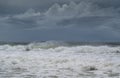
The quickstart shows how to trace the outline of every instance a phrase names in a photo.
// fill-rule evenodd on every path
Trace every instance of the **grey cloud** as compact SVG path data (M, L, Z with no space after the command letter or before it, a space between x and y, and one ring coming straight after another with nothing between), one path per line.
M59 3L61 5L65 3L67 4L71 1L72 1L74 0L0 0L0 14L11 14L24 12L26 10L30 8L34 8L36 10L41 11L45 11L51 6L55 3ZM99 6L102 8L108 7L106 8L111 7L115 7L116 8L120 6L120 1L118 0L75 0L73 1L77 3L84 1L85 2L90 2Z
M4 14L2 15L9 14L14 14L21 13L30 8L34 8L35 10L42 11L46 11L46 9L47 9L55 3L60 3L61 4L66 3L72 0L0 0L0 14Z
M40 30L25 30L27 31L21 30L19 30L15 31L17 30L2 32L0 30L0 36L1 34L0 38L1 40L12 41L37 41L37 40L39 41L54 40L72 41L86 41L84 40L93 41L107 41L118 40L120 39L119 34L115 35L117 34L112 32L113 31L101 30L93 30L95 29L89 30L81 30L77 28L64 28L62 29L57 29L45 30L45 29L38 31Z
M107 23L109 19L112 19L112 17L105 17L93 16L89 16L91 17L87 17L75 18L69 19L65 19L57 23L58 25L65 26L70 26L70 25L82 28L87 28L85 27L89 28L93 27L91 28L96 27L103 25L106 21Z
M88 1L89 2L83 1L79 2L81 3L69 2L71 3L67 4L60 5L56 3L51 6L47 11L43 12L39 12L34 10L35 9L30 9L23 13L10 16L8 16L9 18L0 22L3 23L6 27L9 25L8 29L13 28L18 29L22 28L20 29L28 28L28 29L32 28L36 29L45 28L55 28L68 27L72 26L87 27L93 26L95 27L99 26L104 25L105 22L112 21L107 19L112 19L112 17L115 17L120 16L119 11L119 9L115 9L110 7L106 8L101 8L98 6Z
M120 32L120 18L119 17L117 18L110 19L104 23L101 27L102 28L107 30L108 29L112 31L119 32Z
M106 40L110 38L113 39L120 39L119 35L120 31L119 32L120 28L119 26L120 24L120 7L113 5L118 2L115 0L115 3L112 5L109 4L107 7L101 7L101 5L103 5L107 4L108 0L104 1L106 2L104 3L101 1L95 0L89 1L84 1L84 0L79 3L69 2L69 0L66 0L70 3L68 3L65 1L51 0L51 4L47 6L52 6L48 8L47 7L46 11L39 11L33 8L34 9L28 9L24 12L19 13L17 14L1 16L0 19L0 32L5 31L9 31L3 34L6 34L4 35L8 34L8 35L14 33L14 36L18 37L17 39L21 37L16 36L20 34L20 35L27 36L29 33L29 36L31 39L35 37L35 38L39 35L34 35L40 33L40 35L44 34L47 36L42 36L44 41L46 37L48 39L53 39L54 36L54 40L55 39L59 38L65 40L69 39L68 38L68 37L72 39L70 40L76 40L73 38L71 38L71 35L74 35L75 38L80 39L79 37L81 36L82 37L81 39L83 40L87 38L92 40L97 39ZM48 2L50 1L46 0L40 3L41 5L39 6L42 6L42 4L49 4ZM14 8L16 6L22 7L21 4L17 5L16 2L17 0L15 2ZM13 6L13 3L9 3L6 5ZM27 5L25 6L26 3L25 2L23 7L29 6ZM38 5L40 0L36 3L38 3ZM110 0L110 3L113 2ZM64 34L64 36L60 35L63 34ZM6 0L6 2L10 2L8 1ZM77 1L79 2L79 0L75 0ZM32 5L30 4L30 6L34 6ZM10 34L11 33L8 32L13 32ZM52 35L52 38L51 36L49 35ZM7 38L7 37L8 36L4 37ZM13 1L15 0L11 0Z
M97 4L102 7L104 8L105 7L117 7L115 8L120 7L120 0L91 0L96 4Z
M2 18L1 19L0 23L3 24L1 26L3 27L4 25L4 30L5 28L8 29L20 29L33 28L36 26L36 22L39 18L39 21L40 19L39 15L40 17L40 13L39 12L35 12L33 9L29 9L29 10L22 14L14 15L15 16L10 16Z
M68 4L64 4L61 6L58 4L53 4L53 6L49 8L47 12L46 11L47 15L51 16L64 17L69 17L67 16L71 17L69 16L73 17L77 16L75 17L88 16L108 16L119 15L119 9L115 9L111 7L107 8L100 8L99 6L92 4L94 3L88 2L83 1L78 4L74 3L75 2L70 2L69 6Z

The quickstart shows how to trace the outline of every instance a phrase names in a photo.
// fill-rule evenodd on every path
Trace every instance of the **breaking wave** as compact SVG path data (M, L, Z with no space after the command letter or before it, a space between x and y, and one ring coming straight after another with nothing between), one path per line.
M7 44L9 43L0 45L0 51L3 51L1 50L6 51L29 51L38 50L36 51L43 50L50 50L52 49L56 51L58 49L64 49L60 51L68 50L76 52L78 51L81 52L97 52L95 51L99 52L97 51L102 52L111 52L118 51L120 50L120 46L118 44L115 44L111 43L113 44L99 43L91 43L93 44L86 42L85 44L84 42L80 43L76 42L77 43L73 42L66 42L58 41L60 42L56 41L48 41L44 42L40 42L26 43L27 44L23 43L19 44L20 43L15 44L17 43ZM116 45L116 47L114 46Z
M105 44L103 46L103 42L102 44L95 43L97 44L85 43L75 43L51 41L46 41L48 42L36 42L24 44L4 44L0 45L0 78L119 78L120 76L120 71L119 73L120 67L120 47L119 45L115 46L116 45L111 44L112 46Z

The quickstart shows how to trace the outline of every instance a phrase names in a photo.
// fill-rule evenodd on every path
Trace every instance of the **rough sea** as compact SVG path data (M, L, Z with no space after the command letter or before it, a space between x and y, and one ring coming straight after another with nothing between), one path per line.
M43 42L23 43L0 43L0 78L120 78L120 45L116 43L91 43L85 42L87 43L81 42L83 43L71 42L65 42L49 41L45 41L47 42Z

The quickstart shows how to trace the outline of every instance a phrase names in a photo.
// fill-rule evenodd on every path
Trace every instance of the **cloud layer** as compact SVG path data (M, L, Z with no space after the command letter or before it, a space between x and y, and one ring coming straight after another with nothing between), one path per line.
M58 27L58 28L62 25L64 27L69 27L70 24L74 26L78 25L80 27L85 25L85 27L88 25L93 25L93 26L95 25L96 27L103 24L104 26L107 20L107 23L113 21L108 19L114 19L119 16L120 16L120 12L119 14L120 8L112 8L114 7L103 8L99 7L96 3L96 5L91 2L87 2L83 1L78 4L74 3L76 2L71 2L68 4L59 5L58 3L53 4L47 11L43 13L41 12L37 12L33 9L29 9L25 12L23 13L10 16L2 17L0 21L3 26L5 26L9 25L9 29L11 26L12 28L15 27L19 29L20 28L34 28L36 27L41 28L45 28ZM120 20L118 20L119 18L115 19L118 21Z
M79 29L79 31L78 33L88 32L100 34L100 33L102 34L107 32L108 34L111 32L113 37L118 37L118 36L120 29L119 24L120 26L120 7L116 5L115 4L116 4L118 0L115 0L115 3L113 3L112 5L112 0L110 0L111 4L107 4L108 0L106 0L103 4L102 1L94 0L90 1L88 0L84 1L82 0L79 2L78 0L75 1L78 1L79 3L74 2L70 1L71 2L67 3L63 1L63 3L58 1L58 2L53 4L45 11L39 11L31 8L26 11L22 13L9 15L8 14L3 16L1 14L0 21L0 31L4 31L21 30L30 30L32 31L41 30L45 29L44 30L64 29L75 29L73 28ZM105 5L106 2L106 4L107 6L104 7L100 5ZM101 31L99 32L93 32L95 31ZM12 1L12 5L14 4ZM18 5L13 5L16 6ZM13 1L15 0L11 0ZM54 0L53 1L54 3ZM9 4L10 6L10 3Z

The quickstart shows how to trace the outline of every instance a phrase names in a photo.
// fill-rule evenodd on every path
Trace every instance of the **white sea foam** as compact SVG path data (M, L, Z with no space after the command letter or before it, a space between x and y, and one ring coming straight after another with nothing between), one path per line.
M98 46L84 45L68 46L68 44L67 43L59 42L43 42L41 43L33 43L26 45L1 45L0 48L0 78L119 78L120 76L120 52L120 47L118 46L114 47L105 45Z

